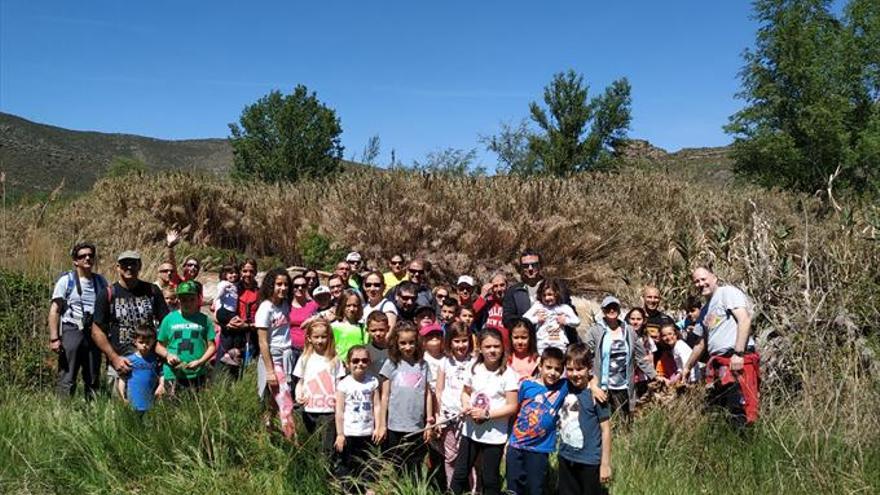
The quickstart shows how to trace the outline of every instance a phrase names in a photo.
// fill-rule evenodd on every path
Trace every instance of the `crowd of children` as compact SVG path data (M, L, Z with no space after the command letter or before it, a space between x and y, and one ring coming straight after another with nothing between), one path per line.
M471 276L459 277L458 298L442 285L429 295L443 298L430 306L413 304L427 287L414 285L406 275L391 273L400 284L389 293L388 274L370 272L357 280L333 274L345 289L320 286L320 279L273 268L257 287L253 260L242 284L237 266L224 267L211 308L214 321L200 310L203 288L193 280L181 280L162 288L172 311L162 317L157 329L142 323L133 334L133 351L123 356L130 368L117 383L117 394L139 412L149 411L154 397L203 388L211 368L242 370L255 361L258 394L265 405L264 424L295 442L298 422L307 434L320 435L321 450L331 461L333 474L356 485L368 482L373 473L366 462L377 452L412 474L423 468L436 488L458 494L466 492L544 494L551 454L557 453L557 485L551 489L562 494L602 493L611 476L611 416L616 413L627 420L652 379L670 383L697 381L702 368L692 360L689 340L698 333L699 302L688 301L686 318L678 324L647 309L634 308L622 319L620 301L610 295L601 302L602 314L584 335L575 330L582 320L565 297L566 288L559 280L543 279L529 290L531 306L520 315L502 314L506 279L496 275L478 296ZM242 299L248 291L258 293L242 308ZM239 379L241 372L222 374Z

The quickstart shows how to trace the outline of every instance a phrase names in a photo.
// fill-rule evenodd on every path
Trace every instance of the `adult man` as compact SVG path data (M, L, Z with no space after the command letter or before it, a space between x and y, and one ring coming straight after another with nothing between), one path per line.
M328 278L328 287L330 295L330 305L335 308L346 286L346 282L344 278L336 272Z
M111 286L109 297L98 298L91 333L93 341L107 357L110 364L107 371L111 381L112 390L116 391L115 382L119 375L129 373L131 366L130 361L124 357L134 351L134 330L141 325L147 325L156 328L168 312L161 290L154 284L139 280L139 274L142 266L140 254L135 251L124 251L117 257L117 272L120 279Z
M77 377L81 369L86 399L91 399L99 386L101 354L99 349L93 343L90 335L96 300L101 297L106 298L108 283L102 276L92 272L96 264L96 248L92 243L84 242L75 245L71 251L74 269L61 276L56 283L53 291L48 318L49 338L50 349L58 354L58 381L56 389L57 395L62 398L71 397L75 392Z
M398 254L393 254L389 260L389 271L384 273L383 276L385 284L385 296L392 289L404 280L407 280L407 274L405 261L402 255Z
M541 257L537 252L527 248L520 256L518 270L522 281L508 288L503 301L503 323L508 329L515 319L521 317L538 299L537 291L539 283L544 279L542 272ZM566 286L562 286L561 303L572 306L570 297Z
M729 285L719 286L717 276L707 267L698 267L692 274L694 284L706 301L698 320L702 328L702 339L695 347L681 374L686 377L705 348L710 356L706 369L707 383L713 384L707 399L710 404L724 407L731 415L731 421L735 426L742 427L757 421L759 402L759 357L755 350L755 340L750 336L752 309L748 298L741 290Z
M402 320L414 321L416 309L419 306L416 304L418 288L412 281L404 281L396 287L392 294L394 303L398 313L398 317Z
M648 285L643 288L641 296L642 300L642 306L645 311L646 319L644 327L645 331L648 335L658 335L663 322L672 318L660 310L660 306L662 299L660 291L656 286Z
M427 283L426 262L420 259L415 259L410 262L407 270L409 281L413 283L416 289L416 300L415 302L417 306L431 306L437 309L435 299ZM387 298L395 302L397 293L402 285L400 283L394 290L390 291Z
M484 289L484 294L482 298L484 302L480 308L476 310L476 327L480 329L485 328L494 328L502 332L502 336L507 333L503 323L503 302L504 296L507 290L507 277L502 273L496 273L491 277L488 290Z

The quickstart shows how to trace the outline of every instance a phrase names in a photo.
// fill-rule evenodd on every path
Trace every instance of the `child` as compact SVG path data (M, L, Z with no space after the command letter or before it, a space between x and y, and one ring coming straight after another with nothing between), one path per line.
M168 308L169 312L179 309L179 301L177 295L175 286L168 285L162 288L162 294Z
M458 309L454 320L462 322L473 334L474 330L475 313L474 309L470 306L465 305L461 305Z
M677 324L681 337L689 347L693 348L702 339L702 330L699 323L699 317L702 307L701 300L695 296L688 296L682 308L685 312L685 318Z
M124 357L131 363L131 372L125 377L117 381L119 396L135 410L139 413L143 413L151 409L154 397L159 389L159 382L158 364L154 350L156 339L156 331L149 325L140 325L135 330L134 343L136 351Z
M257 329L259 354L257 365L258 381L258 395L267 406L264 419L267 428L272 429L271 411L278 411L282 434L289 440L295 437L295 421L293 413L293 400L291 396L290 385L294 362L290 336L290 322L291 278L284 268L274 268L264 276L259 292L260 303L254 316L254 325Z
M678 327L671 321L664 323L660 330L660 337L664 355L672 357L664 367L665 376L672 382L692 383L696 381L695 373L697 369L692 369L688 376L684 377L679 374L683 370L691 355L692 350L683 340L679 339ZM661 359L665 364L668 361Z
M420 329L420 335L424 352L423 358L429 369L429 386L433 396L437 398L436 389L436 383L440 368L444 359L444 349L443 328L438 324L434 323ZM443 468L444 460L442 447L435 437L428 444L428 456L429 476L437 489L443 490L447 489L446 477ZM431 410L437 410L436 403Z
M440 323L444 328L454 320L459 307L457 300L449 297L441 300L441 305L439 319Z
M606 405L595 402L589 388L590 374L593 358L585 344L578 343L571 346L566 354L566 374L571 386L560 413L560 434L561 440L558 456L558 476L557 493L563 495L589 495L607 493L602 485L611 480L611 429L609 419L610 413Z
M427 305L417 307L414 314L414 320L419 329L436 323L436 312L432 306Z
M180 282L177 288L177 294L180 301L180 309L169 314L163 319L158 332L158 341L155 352L166 361L163 370L163 376L170 389L169 393L173 396L179 391L190 388L199 389L204 385L208 369L207 364L215 350L215 336L214 327L206 315L199 311L200 301L200 289L194 281Z
M549 455L556 450L556 426L557 414L568 392L568 384L563 375L565 357L562 351L554 347L547 347L541 355L538 378L521 382L518 394L519 410L513 423L510 441L507 450L507 488L510 494L524 494L541 495L544 491L544 483L549 463Z
M369 372L370 358L368 349L362 345L355 345L348 350L347 365L351 373L340 381L336 389L335 415L336 437L334 446L340 457L338 475L357 479L361 475L371 442L378 443L380 438L380 386L377 377Z
M388 355L387 344L387 337L389 329L389 321L388 316L384 313L380 311L371 313L367 318L366 325L366 330L369 337L369 344L366 346L370 354L370 372L375 376L379 377L379 372L387 359Z
M334 442L336 435L335 427L336 401L336 383L345 373L343 365L337 358L333 332L325 319L318 317L307 321L302 325L306 338L304 349L294 368L293 375L299 379L295 388L295 399L303 407L302 420L307 431L310 435L322 427L321 445L325 454L332 455Z
M245 346L246 333L228 329L228 324L238 313L238 291L237 286L239 279L238 267L233 264L222 266L220 273L220 280L217 286L217 294L212 305L216 321L220 328L220 337L219 348L222 353L220 361L223 365L239 368L243 361L242 350Z
M446 357L442 360L439 370L436 388L436 394L439 400L439 420L444 422L438 433L444 459L445 472L448 489L451 482L460 440L460 414L462 409L461 394L463 390L465 378L474 362L472 355L473 345L470 332L462 322L452 322L446 330L445 339ZM475 481L474 475L471 481Z
M346 289L339 300L335 314L336 318L331 325L335 347L336 356L346 356L349 349L355 345L362 345L367 343L367 336L360 322L363 314L363 303L359 294L354 289Z
M455 464L451 486L451 491L456 494L462 494L468 489L468 474L475 465L477 458L481 458L481 472L484 495L501 494L500 464L509 430L509 417L517 411L518 376L514 371L506 366L506 358L500 333L493 329L485 329L479 336L479 354L465 379L461 400L464 419L458 457Z
M513 370L517 373L520 382L533 376L537 370L538 362L537 346L534 327L531 321L521 318L516 318L511 325L511 352L508 363Z
M545 348L552 346L564 351L569 344L577 340L576 334L565 327L576 327L580 324L580 320L571 307L561 302L561 285L556 279L545 279L539 284L538 291L539 299L523 316L537 326L536 334L537 338L537 351L540 355Z
M399 320L390 336L388 358L379 373L385 379L382 383L382 417L387 422L387 449L396 463L412 473L421 466L425 455L425 446L421 438L405 438L406 435L424 428L429 417L433 423L432 411L433 399L428 383L430 379L430 370L424 359L417 328L411 322ZM424 436L426 441L430 434L427 430ZM389 410L395 413L389 414Z

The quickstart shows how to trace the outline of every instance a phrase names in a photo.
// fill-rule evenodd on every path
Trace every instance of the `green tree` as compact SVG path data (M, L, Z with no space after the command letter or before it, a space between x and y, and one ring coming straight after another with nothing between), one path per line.
M476 158L476 149L466 150L451 148L447 148L441 150L429 152L423 161L414 160L411 169L420 172L427 172L440 175L461 176L476 176L485 175L486 171L484 167L474 165Z
M141 173L147 173L148 169L147 165L142 161L132 157L117 156L113 158L105 172L105 177L112 178L126 176L130 174Z
M842 20L831 13L829 0L759 0L754 3L755 17L761 24L757 33L755 49L744 52L745 65L741 71L742 90L737 96L747 101L747 106L732 116L725 130L734 136L733 154L737 171L762 183L809 191L826 187L831 176L838 176L838 183L863 188L877 172L876 156L880 153L880 117L877 104L878 72L877 24L880 11L875 0L849 2Z
M498 134L486 136L480 136L479 141L486 146L487 150L497 154L499 162L495 173L527 176L536 174L540 172L540 164L537 158L529 149L529 139L533 133L528 129L528 120L524 119L515 125L510 123L502 122L501 129Z
M304 85L298 85L290 95L283 95L276 90L261 98L255 103L244 108L238 124L229 124L231 135L229 139L234 153L233 175L242 178L256 178L273 182L322 177L342 171L341 124L334 110L321 103L314 92L310 93Z
M588 86L583 83L583 76L571 70L564 73L557 73L544 91L544 109L535 102L530 103L530 115L541 131L528 137L529 149L537 163L534 170L555 175L562 175L589 170L607 164L613 155L613 148L620 140L625 139L630 122L631 88L626 78L615 81L601 95L588 100Z

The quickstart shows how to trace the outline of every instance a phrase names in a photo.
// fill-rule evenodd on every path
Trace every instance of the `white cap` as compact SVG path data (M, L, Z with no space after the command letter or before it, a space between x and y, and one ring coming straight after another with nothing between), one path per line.
M456 286L464 284L473 287L475 286L475 282L473 278L471 276L467 275L463 275L458 278L456 285Z
M350 262L359 262L362 260L361 255L357 252L351 252L346 256L345 261Z
M619 306L620 306L620 302L616 297L609 295L604 298L601 303L601 308L605 308L613 304Z
M324 285L319 285L319 286L315 288L312 292L312 296L315 297L319 295L326 294L331 294L329 287L328 287Z

